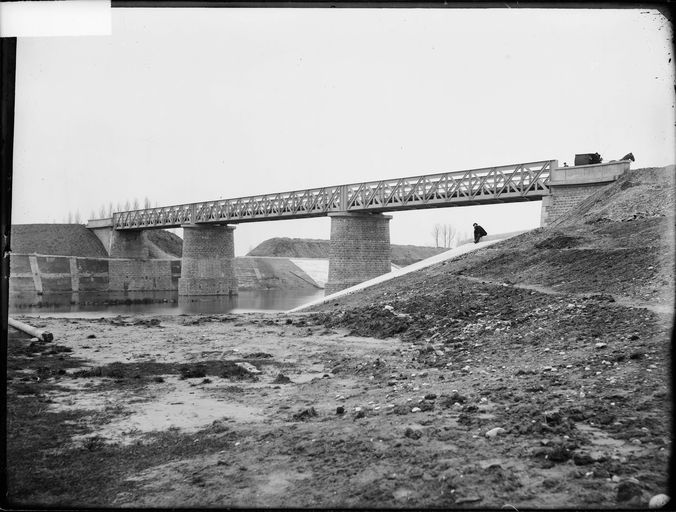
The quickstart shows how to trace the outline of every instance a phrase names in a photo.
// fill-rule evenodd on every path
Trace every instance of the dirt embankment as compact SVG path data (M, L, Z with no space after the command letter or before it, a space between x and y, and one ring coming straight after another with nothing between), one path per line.
M286 238L273 238L263 242L249 252L246 256L267 256L297 258L318 258L329 259L330 240ZM400 266L408 265L448 250L443 248L425 247L410 245L393 245L391 247L391 263Z
M25 224L25 225L11 225L11 249L13 253L28 254L36 253L47 255L59 255L104 258L108 256L106 250L101 242L94 233L81 224Z
M183 240L178 236L166 230L148 230L146 233L147 241L149 242L150 258L181 258L182 254Z
M56 255L82 257L107 258L108 254L103 244L93 232L81 224L24 224L11 226L11 246L12 252L20 254L33 254ZM165 230L146 230L145 235L145 242L149 250L149 257L162 259L173 258L180 258L182 254L182 239L176 235Z
M662 236L674 223L667 204L664 211L620 220L581 221L539 230L329 303L303 315L227 315L82 319L40 319L32 322L56 334L56 344L39 344L13 335L8 356L8 500L22 505L173 507L328 507L645 508L652 496L668 492L668 465L672 447L670 341L673 324L673 245ZM597 198L593 211L611 211L624 192Z

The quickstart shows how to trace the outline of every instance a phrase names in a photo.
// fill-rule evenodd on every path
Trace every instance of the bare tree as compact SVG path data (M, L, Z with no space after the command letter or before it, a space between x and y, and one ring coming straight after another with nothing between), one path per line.
M435 224L432 231L432 235L434 239L436 247L450 248L453 247L458 235L458 230L451 224Z
M439 242L442 229L441 225L437 223L433 226L432 233L433 238L435 243L435 247L439 248Z
M79 210L76 210L76 212L74 218L74 223L79 224L81 224L81 216Z
M108 208L108 213L107 217L112 218L114 213L113 206L112 202L110 202Z
M443 231L444 247L446 248L450 248L453 246L453 242L457 235L457 229L453 225L449 224L445 224L443 227Z
M105 205L101 205L99 212L99 218L106 218L106 207Z
M68 224L72 224L73 220L73 215L71 211L69 211L68 214L67 218L67 222Z
M131 205L129 200L127 199L124 205L124 210L127 211L131 210Z
M144 208L147 209L152 208L150 199L146 196L144 199Z
M134 197L132 207L133 210L137 210L140 208L140 204L138 199Z

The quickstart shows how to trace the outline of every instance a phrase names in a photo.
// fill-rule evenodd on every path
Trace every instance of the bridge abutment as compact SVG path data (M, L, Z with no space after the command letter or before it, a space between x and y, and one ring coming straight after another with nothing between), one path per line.
M117 230L112 230L110 241L109 252L110 257L115 258L140 259L144 260L149 258L149 250L146 244L146 233L142 230L125 231Z
M325 294L328 295L376 277L391 271L389 222L392 217L378 213L361 213L341 212L328 214L331 219L331 230L328 280L325 287Z
M541 221L541 227L549 225L572 209L594 193L618 179L620 175L629 170L631 161L618 161L608 163L569 167L556 168L551 170L549 184L550 194L542 198Z
M181 264L181 276L178 281L178 294L183 296L190 295L237 295L237 282L234 265L234 226L216 225L191 225L182 226L184 230L182 259Z

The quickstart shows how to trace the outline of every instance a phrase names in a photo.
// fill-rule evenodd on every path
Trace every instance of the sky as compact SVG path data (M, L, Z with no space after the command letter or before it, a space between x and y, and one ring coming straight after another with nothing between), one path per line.
M112 36L20 37L17 46L16 101L12 224L63 222L77 211L84 222L103 208L135 200L161 206L549 159L572 165L576 153L600 152L606 162L633 151L636 168L676 163L674 76L670 23L657 11L649 9L157 9L112 9ZM461 207L391 213L391 243L434 246L433 225L448 224L467 237L476 221L492 234L539 227L541 201L498 205ZM242 255L269 237L330 238L329 218L310 219L238 224L235 233L235 255Z

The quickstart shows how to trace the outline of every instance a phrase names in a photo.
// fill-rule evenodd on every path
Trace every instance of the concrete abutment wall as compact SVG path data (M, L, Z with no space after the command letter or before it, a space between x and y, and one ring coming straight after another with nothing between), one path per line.
M331 221L330 253L329 260L329 274L324 293L328 295L391 271L389 222L392 217L377 213L342 213L329 214Z

